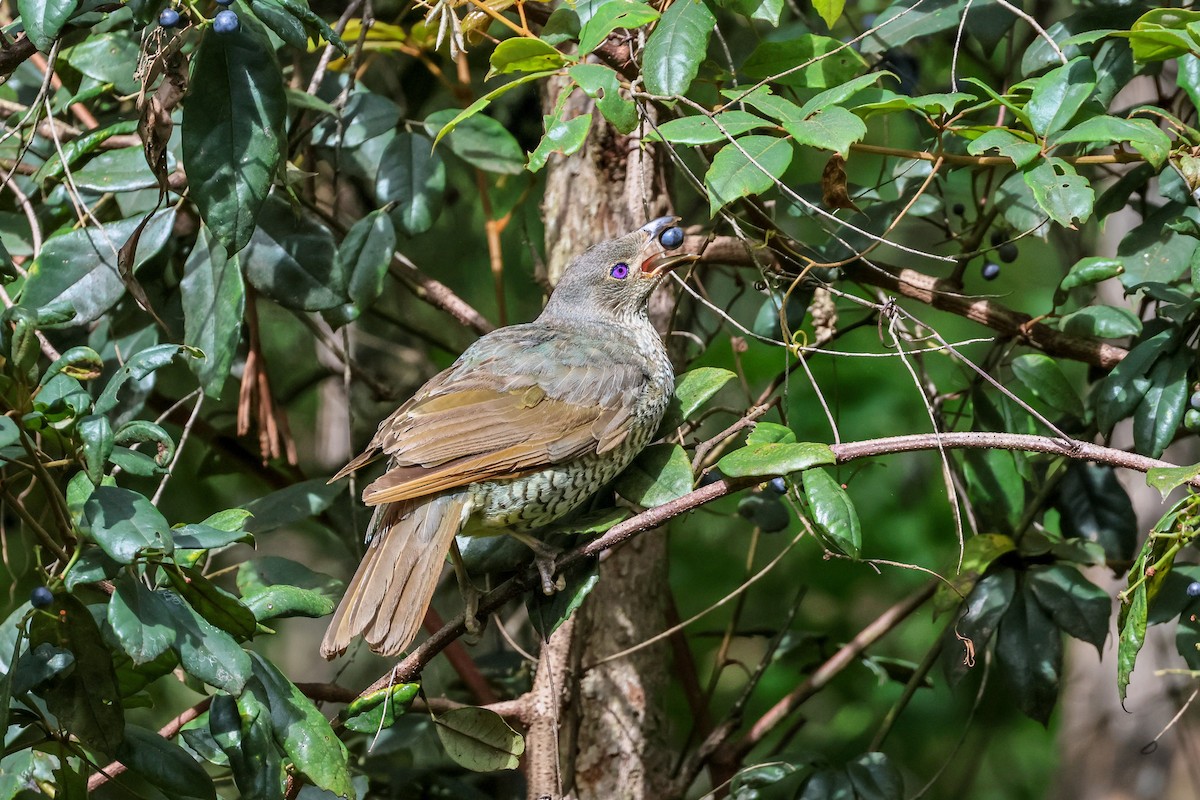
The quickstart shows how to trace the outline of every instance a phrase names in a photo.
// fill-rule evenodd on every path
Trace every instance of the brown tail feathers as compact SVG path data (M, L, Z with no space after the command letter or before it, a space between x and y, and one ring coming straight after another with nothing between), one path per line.
M331 621L321 646L321 654L329 660L345 652L354 636L362 634L373 651L386 656L397 655L409 645L419 630L452 542L462 526L470 502L465 491L389 504L378 509L372 523L373 531L368 549Z

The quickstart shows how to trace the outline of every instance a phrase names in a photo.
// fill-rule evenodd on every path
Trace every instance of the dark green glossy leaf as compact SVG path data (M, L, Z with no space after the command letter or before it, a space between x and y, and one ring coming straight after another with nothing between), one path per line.
M966 598L963 611L955 626L953 639L947 642L944 663L948 679L952 685L960 681L971 668L975 667L1011 604L1016 591L1016 575L1011 569L998 569L979 580Z
M140 351L125 360L124 364L116 371L95 403L94 412L98 414L106 414L117 408L120 390L130 381L140 382L157 370L168 365L178 356L189 352L185 346L171 344L155 345Z
M758 135L748 135L726 145L718 152L705 176L705 184L710 194L710 214L715 215L720 208L739 198L763 193L770 189L786 170L792 161L793 149L789 141L777 137Z
M239 697L237 701L227 695L217 695L213 700L209 714L209 730L214 740L227 757L238 789L243 800L277 800L283 793L283 768L281 754L274 740L269 709L251 693L247 692Z
M135 665L145 664L156 659L169 649L176 639L177 633L169 608L160 593L147 588L137 576L127 570L122 570L114 582L114 592L108 605L107 620L123 650L129 655Z
M248 0L249 7L262 23L285 43L301 51L307 50L308 36L302 23L293 15L271 0Z
M184 343L204 353L204 358L191 360L190 365L206 394L219 399L232 365L241 336L242 319L245 305L245 287L237 256L227 257L225 248L205 230L200 235L184 267L185 273L180 285L184 320Z
M272 664L260 655L252 652L254 680L247 686L247 692L269 709L271 723L276 740L301 774L317 787L344 798L352 798L356 796L351 784L347 750L334 733L328 721L316 706Z
M1028 583L1034 597L1055 623L1064 631L1075 638L1093 644L1100 652L1107 635L1112 602L1107 593L1083 577L1079 570L1065 565L1057 564L1046 566L1035 566L1028 572Z
M753 445L779 443L796 443L796 433L786 426L775 423L760 421L755 423L746 440L748 445Z
M50 237L29 270L29 275L21 294L20 305L31 310L43 309L53 304L64 303L74 310L73 324L81 325L96 320L111 308L126 292L117 264L118 252L143 220L138 216L97 227L93 226ZM156 213L141 235L133 265L134 271L160 251L169 237L175 217L175 209L167 209Z
M197 570L188 568L180 568L178 572L173 569L163 570L179 594L207 621L238 639L247 639L253 636L257 629L255 617L236 597L217 586Z
M280 68L263 27L248 14L234 33L204 36L192 63L189 92L185 101L182 134L183 165L188 178L190 197L196 204L205 225L232 256L248 244L286 148L284 132L287 105Z
M17 444L20 439L20 430L17 424L10 417L4 416L0 416L0 447L8 447Z
M1019 587L1000 623L995 650L998 665L1014 691L1016 704L1028 716L1046 725L1057 700L1062 664L1062 641L1059 629L1043 610L1026 587Z
M673 397L663 424L663 430L674 429L691 416L736 376L733 372L722 368L702 367L687 372L677 378Z
M1145 396L1149 383L1149 373L1160 358L1170 353L1177 345L1175 332L1170 329L1164 329L1134 346L1120 363L1103 379L1094 393L1093 403L1100 432L1107 435L1117 422L1133 414Z
M130 420L116 430L114 434L114 443L119 446L129 446L137 444L146 444L154 446L152 459L155 466L159 468L165 468L171 464L175 453L175 443L169 433L158 424L144 420Z
M856 800L902 800L905 796L904 791L903 778L900 772L888 759L886 755L880 752L866 753L847 763L846 770L855 791Z
M1179 486L1194 480L1200 473L1200 464L1188 466L1171 468L1151 468L1146 475L1147 486L1158 489L1164 500L1170 492Z
M650 508L665 504L691 491L693 486L693 478L689 459L683 448L675 444L660 444L647 447L617 480L615 488L622 497L645 508Z
M9 710L7 703L9 696L20 696L40 686L49 680L74 668L75 658L70 650L47 643L41 643L23 655L18 656L14 652L14 661L10 663L9 670L1 680L5 681L2 689L6 703L0 711L0 715L7 714Z
M117 30L101 34L93 34L67 51L67 62L77 70L97 82L111 84L117 94L134 94L142 87L135 77L140 53L139 43L125 30Z
M380 202L396 204L390 215L396 227L407 236L413 236L429 230L440 212L445 188L445 168L430 139L420 134L400 133L388 144L381 159L376 179L376 194Z
M111 558L122 564L131 564L142 550L170 553L173 548L167 521L145 496L129 490L108 486L99 486L85 502L81 526L89 537L98 543Z
M92 348L84 346L77 346L67 350L43 373L38 386L44 386L51 379L61 373L69 376L77 380L91 380L100 377L104 367L103 360Z
M596 565L589 569L573 573L567 577L565 587L549 596L539 593L527 594L526 605L531 623L543 641L547 641L552 633L575 612L594 588L600 578Z
M1070 164L1058 158L1047 158L1024 170L1023 177L1038 205L1049 217L1061 226L1074 229L1074 221L1086 222L1092 213L1095 195L1088 180L1078 174Z
M328 485L324 479L314 479L292 485L245 504L244 508L253 515L246 523L245 528L249 533L260 534L315 516L326 509L343 488L337 485Z
M240 694L252 674L249 656L229 634L213 626L198 613L175 592L163 591L159 594L165 602L172 616L178 634L173 647L184 670L194 677L213 686L234 694Z
M1127 308L1112 306L1088 306L1065 316L1061 321L1061 328L1068 333L1095 338L1112 339L1138 335L1143 327L1140 319Z
M1100 257L1085 257L1074 264L1060 283L1059 288L1064 291L1084 286L1090 286L1120 275L1124 272L1124 266L1119 260Z
M1034 131L1041 136L1045 137L1064 129L1092 95L1096 87L1096 74L1090 58L1080 57L1049 72L1034 83L1033 90L1025 110L1033 124Z
M784 530L791 524L791 516L786 506L777 497L761 492L748 495L740 500L737 508L738 514L749 521L765 533L772 533Z
M643 56L642 76L647 90L653 94L665 96L681 95L687 92L707 52L709 39L716 25L715 18L702 0L679 0L667 7L647 41Z
M374 734L393 725L397 717L405 713L419 692L420 684L414 683L394 684L385 689L357 698L349 704L342 714L344 725L349 730L366 734Z
M1081 419L1084 414L1084 407L1078 393L1068 380L1056 361L1047 356L1037 353L1021 355L1012 361L1012 366L1015 376L1032 391L1036 397L1055 409Z
M1126 119L1108 116L1098 116L1084 121L1078 125L1053 137L1053 146L1070 143L1085 143L1097 146L1106 146L1118 143L1127 143L1143 156L1156 169L1161 168L1168 156L1171 148L1171 139L1151 121L1144 119Z
M733 451L719 460L718 467L725 475L732 477L785 475L818 466L834 464L837 459L827 445L816 443L774 443L749 446Z
M501 174L519 174L524 170L525 155L515 138L499 121L485 115L476 115L460 120L445 139L445 144L457 156L469 164L485 171ZM441 135L449 124L460 115L453 108L429 114L425 121L426 131L431 135Z
M106 754L114 754L123 737L125 720L113 665L112 654L102 641L100 630L88 608L71 595L57 595L50 614L33 615L30 625L30 645L34 648L45 642L69 650L75 658L75 668L52 677L41 695L62 729L75 736L87 746Z
M323 119L313 128L313 142L326 147L349 149L359 147L368 141L394 131L402 116L400 108L385 96L368 91L352 91L339 115L336 119Z
M816 770L807 780L802 791L796 796L798 800L857 800L853 785L848 775L844 770L829 768Z
M802 477L805 497L824 546L857 559L861 551L862 537L861 528L857 512L848 495L838 482L821 468L806 470Z
M968 154L983 155L994 148L1003 156L1011 159L1016 167L1022 168L1036 160L1041 153L1041 148L1038 144L1027 139L1008 129L1002 128L990 128L967 145Z
M16 8L29 39L39 51L45 53L49 51L65 23L74 13L78 5L78 0L17 0Z
M372 212L354 224L338 248L337 257L341 263L340 271L349 277L348 293L351 301L361 311L372 306L382 293L385 278L396 247L396 231L391 217L381 209Z
M117 576L122 565L108 556L102 549L96 546L85 546L78 558L67 573L65 580L65 588L69 591L73 591L77 586L98 582L102 580L111 580ZM85 482L91 486L82 472L78 474L85 478Z
M121 763L174 800L215 800L216 792L212 780L201 765L181 748L165 739L156 732L134 725L126 726L124 739L116 754Z
M56 148L54 154L40 166L34 176L34 181L40 184L50 180L60 178L69 166L74 166L80 158L96 151L108 140L117 135L128 135L136 132L137 124L135 120L124 120L117 123L90 131L62 145L61 152Z
M536 173L542 169L552 154L559 153L566 157L578 152L584 146L592 121L592 114L581 114L565 121L557 116L543 116L545 132L537 147L529 154L527 167L530 172Z
M1194 352L1183 349L1155 363L1148 376L1148 384L1141 402L1134 413L1134 446L1137 451L1153 458L1158 458L1173 439L1185 412L1189 392L1188 372L1194 363Z
M113 431L108 418L102 415L90 415L77 420L76 428L81 444L81 454L84 460L85 470L93 484L98 486L102 482L109 457L113 451L114 443Z
M296 212L285 200L273 195L262 206L257 228L240 258L248 282L268 297L291 309L314 311L332 308L347 302L346 290L348 279L336 257L336 248L330 230L308 214Z
M1025 486L1012 454L1001 450L971 450L963 452L964 471L968 486L970 499L982 525L987 529L1008 533L1024 511L1025 499Z
M523 737L506 724L500 716L494 712L483 708L466 707L453 710L435 717L435 729L450 758L460 765L473 771L486 772L516 768L525 748Z
M1060 525L1064 536L1081 538L1101 544L1108 559L1116 562L1127 561L1132 558L1136 546L1137 522L1132 503L1111 467L1072 461L1068 466L1057 488L1054 503L1060 514Z

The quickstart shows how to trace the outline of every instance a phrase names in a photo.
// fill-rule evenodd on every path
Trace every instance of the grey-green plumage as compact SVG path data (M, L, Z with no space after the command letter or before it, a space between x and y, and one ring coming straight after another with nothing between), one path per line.
M596 245L570 264L542 314L534 322L499 329L477 340L452 366L433 378L383 423L365 452L344 468L335 479L380 457L389 458L389 469L363 492L364 503L378 507L371 524L368 550L331 622L321 649L326 658L343 652L354 635L363 634L372 649L387 656L401 652L416 635L454 536L532 531L563 517L612 479L645 447L660 423L673 390L673 372L662 343L647 316L647 297L669 269L696 257L666 254L657 237L675 221L667 216L625 236Z

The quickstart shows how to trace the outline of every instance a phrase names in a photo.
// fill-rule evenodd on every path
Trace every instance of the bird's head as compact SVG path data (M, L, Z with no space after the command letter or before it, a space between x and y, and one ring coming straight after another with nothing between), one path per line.
M570 319L596 315L626 319L644 315L651 292L671 270L695 261L700 257L695 254L672 252L683 245L683 231L677 227L678 217L663 216L626 235L594 245L575 259L567 266L542 315Z

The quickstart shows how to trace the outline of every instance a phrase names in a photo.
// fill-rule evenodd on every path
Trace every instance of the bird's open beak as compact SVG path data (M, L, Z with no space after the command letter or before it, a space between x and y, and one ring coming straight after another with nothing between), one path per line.
M676 226L681 218L673 216L663 216L642 227L640 231L645 234L646 238L639 254L640 273L647 278L657 278L669 271L694 262L701 257L697 254L671 252L664 248L659 239L663 231Z

